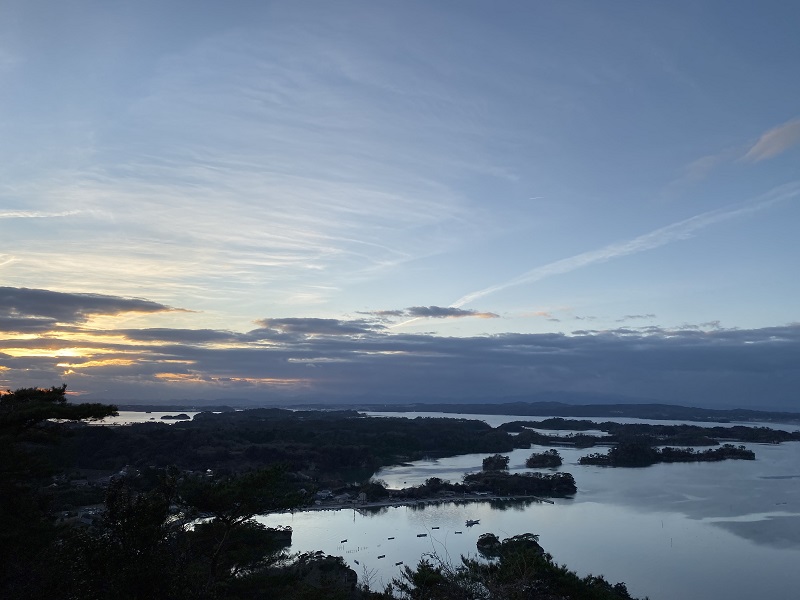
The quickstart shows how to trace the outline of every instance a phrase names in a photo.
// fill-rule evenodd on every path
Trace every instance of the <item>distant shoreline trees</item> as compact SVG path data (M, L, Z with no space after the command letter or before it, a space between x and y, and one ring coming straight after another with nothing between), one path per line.
M724 444L720 447L696 452L693 448L679 448L667 447L660 449L640 441L630 441L618 444L610 449L605 454L595 453L579 458L579 464L618 467L642 467L660 463L691 462L712 462L730 459L747 460L755 460L755 453L742 445L737 447L731 444Z

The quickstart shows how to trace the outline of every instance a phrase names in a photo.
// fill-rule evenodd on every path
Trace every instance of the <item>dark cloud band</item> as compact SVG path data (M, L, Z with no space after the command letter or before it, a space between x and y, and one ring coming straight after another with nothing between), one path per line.
M143 299L94 294L68 293L40 289L0 287L0 323L6 327L6 331L19 331L23 328L34 326L46 320L62 323L82 323L91 315L113 315L129 312L152 313L174 310L166 305Z

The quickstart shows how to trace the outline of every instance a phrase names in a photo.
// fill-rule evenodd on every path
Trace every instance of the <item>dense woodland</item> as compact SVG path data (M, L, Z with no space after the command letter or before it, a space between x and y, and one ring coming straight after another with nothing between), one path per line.
M0 507L6 523L0 531L0 596L18 598L498 598L629 598L623 584L612 586L600 578L581 578L558 566L540 549L520 538L498 544L492 562L469 561L457 566L430 560L406 571L390 590L367 590L340 558L314 554L290 557L285 553L292 532L266 529L252 519L257 514L306 506L321 487L363 492L367 499L448 497L453 494L484 493L507 495L569 496L577 492L573 476L565 471L507 473L508 458L500 453L533 445L576 445L581 432L600 429L608 436L588 436L592 442L613 446L606 455L588 455L588 463L625 466L642 461L705 460L745 457L746 450L728 444L704 452L656 447L671 439L694 445L718 445L720 440L778 442L798 439L796 435L763 428L713 428L649 426L550 419L542 423L518 422L495 428L477 420L370 418L353 411L291 411L274 409L198 414L193 421L109 427L88 426L85 421L114 414L115 406L67 403L64 387L27 389L0 394ZM484 469L452 484L433 478L418 487L392 491L370 477L379 467L423 458L486 452ZM557 451L534 453L529 460L535 469L556 459ZM76 518L75 508L98 503L97 511ZM573 432L564 436L540 433L547 430Z
M171 465L187 470L241 471L277 462L287 465L290 470L311 474L316 477L349 481L365 479L382 466L431 457L449 456L475 452L507 452L517 447L515 437L479 421L463 419L435 419L367 418L354 411L293 411L278 409L254 409L240 412L200 413L192 420L169 425L157 422L118 427L75 426L52 454L52 459L65 468L117 470L129 465L161 467Z

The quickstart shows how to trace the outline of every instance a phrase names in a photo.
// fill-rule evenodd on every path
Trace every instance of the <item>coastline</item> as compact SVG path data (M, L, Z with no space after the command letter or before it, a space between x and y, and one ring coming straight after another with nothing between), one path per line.
M515 501L525 500L542 503L555 504L553 500L531 495L483 495L469 494L462 497L434 497L415 499L392 499L370 502L348 502L328 503L305 507L296 508L291 511L277 511L281 512L303 512L352 510L399 507L404 506L436 506L448 503L465 504L482 502Z

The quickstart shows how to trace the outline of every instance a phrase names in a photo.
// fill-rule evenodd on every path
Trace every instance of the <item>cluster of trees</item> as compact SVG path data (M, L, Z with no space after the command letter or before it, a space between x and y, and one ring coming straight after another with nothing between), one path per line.
M526 468L548 468L557 467L562 465L562 458L556 449L551 449L540 453L532 453L526 461ZM482 459L482 467L484 471L497 471L508 470L509 467L510 457L497 454Z
M479 539L478 548L482 555L492 560L476 560L462 557L460 565L454 566L433 556L420 562L415 569L406 566L400 578L395 580L387 591L388 597L409 600L633 600L624 583L611 584L602 577L588 576L582 578L563 566L557 565L538 543L538 535L524 534L500 541L494 534L485 534Z
M47 548L54 540L54 532L50 522L47 500L39 493L40 483L54 472L51 466L36 453L37 449L51 446L58 438L58 426L49 420L75 421L116 415L115 406L93 404L73 405L66 401L66 385L47 389L25 388L0 393L0 511L3 521L0 531L0 594L15 582L27 579L31 565L37 565L43 548Z
M561 456L558 451L554 449L552 449L539 453L532 453L525 463L527 468L554 468L562 465L563 461Z
M109 486L104 509L97 524L90 528L72 528L61 531L56 543L46 551L53 557L47 577L29 580L23 590L31 597L102 598L218 598L259 597L254 593L266 584L273 588L291 577L292 561L284 551L291 541L291 530L270 529L259 524L253 517L267 511L296 506L299 496L296 484L282 468L272 468L224 478L181 477L172 469L165 470L158 487L140 492L125 478L114 479ZM303 586L303 579L296 579L291 585Z
M507 452L521 446L515 437L479 421L466 419L402 418L370 418L353 411L293 411L278 409L254 409L249 411L199 414L191 421L182 421L169 425L157 422L120 427L85 427L73 429L51 458L63 468L118 470L127 465L165 467L173 464L184 470L237 471L279 462L319 480L326 487L335 487L342 482L365 480L380 467L430 457L449 456L474 452Z
M463 479L465 484L475 490L489 492L500 495L532 495L554 497L563 497L573 495L577 492L577 489L574 478L570 473L563 472L547 473L536 472L532 473L517 473L511 474L500 471L482 471L466 474Z
M719 447L702 451L696 451L692 448L653 447L648 441L626 441L618 444L603 454L595 453L580 458L579 463L583 465L594 465L620 467L643 467L662 462L710 462L730 459L755 460L755 453L741 445L737 447L731 444L725 444Z
M0 597L17 599L62 598L70 599L117 598L121 600L152 598L174 599L251 598L360 598L355 575L340 559L315 555L290 558L283 551L290 541L290 531L265 528L252 518L257 514L294 507L305 500L300 484L285 468L274 465L251 472L214 477L181 475L176 468L159 469L150 486L126 477L112 479L107 489L104 507L91 528L57 524L41 488L57 470L44 459L42 450L57 446L65 433L63 422L102 418L117 413L111 405L74 405L66 402L66 386L45 389L28 388L0 394L0 513L4 517L0 535Z
M375 498L379 500L391 497L397 499L425 499L440 496L444 492L450 492L457 497L466 494L491 494L501 496L518 495L523 496L528 495L562 497L577 493L574 479L570 473L533 473L511 474L501 469L464 474L462 482L452 483L437 477L428 478L420 485L389 491L382 482L377 481L361 486L362 491L369 487L374 490ZM383 495L378 495L378 490L382 490Z
M508 470L510 457L497 454L487 457L482 460L482 467L484 471L497 471Z

